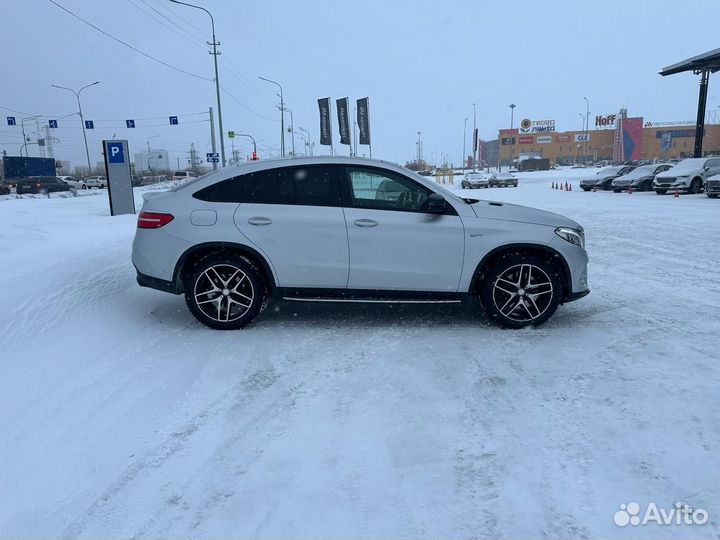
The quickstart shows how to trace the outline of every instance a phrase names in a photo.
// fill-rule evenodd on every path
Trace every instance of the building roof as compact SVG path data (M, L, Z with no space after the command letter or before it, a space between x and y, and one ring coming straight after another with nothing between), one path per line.
M720 48L719 48L687 59L663 68L658 74L665 76L688 71L701 71L707 69L713 73L720 70Z

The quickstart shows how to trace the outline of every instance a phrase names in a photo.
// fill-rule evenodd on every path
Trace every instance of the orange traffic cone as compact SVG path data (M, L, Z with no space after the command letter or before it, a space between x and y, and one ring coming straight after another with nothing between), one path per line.
M556 183L552 182L552 189L555 189L555 184Z
M565 191L569 190L568 189L568 184L566 181L564 187Z
M674 195L675 198L679 198L679 191L680 190L676 189Z
M596 187L594 186L593 185L592 192L596 192Z
M632 185L629 185L628 189L628 193L631 194L633 193L633 189Z
M572 184L570 184L569 187L570 188L569 191L572 191Z

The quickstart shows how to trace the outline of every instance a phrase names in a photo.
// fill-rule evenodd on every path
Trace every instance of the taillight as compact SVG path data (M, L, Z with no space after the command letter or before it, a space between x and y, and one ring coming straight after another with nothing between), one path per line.
M40 183L37 183L36 186L36 188L40 189L40 188L44 187L44 185Z
M173 214L141 211L138 217L137 227L143 229L155 229L160 228L172 221L174 218Z

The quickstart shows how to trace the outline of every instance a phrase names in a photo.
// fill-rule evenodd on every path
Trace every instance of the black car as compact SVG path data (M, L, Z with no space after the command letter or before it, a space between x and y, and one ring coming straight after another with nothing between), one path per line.
M592 177L581 180L580 187L585 191L589 191L594 188L596 189L610 190L612 182L615 178L626 174L633 170L636 167L632 165L605 167L599 171Z
M54 192L63 192L70 191L70 186L62 180L54 176L45 176L41 177L26 177L17 181L16 190L16 194L44 194Z
M6 184L0 182L0 195L6 195L10 194L11 190L10 191L10 186Z
M653 180L658 173L663 172L671 168L671 164L666 163L664 164L648 164L639 166L629 173L615 179L611 183L611 187L614 192L618 193L624 190L628 190L630 185L634 190L641 191L651 191L653 188Z

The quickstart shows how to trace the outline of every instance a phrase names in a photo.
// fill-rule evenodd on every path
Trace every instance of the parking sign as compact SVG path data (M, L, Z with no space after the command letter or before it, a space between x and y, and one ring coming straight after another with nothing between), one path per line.
M88 129L94 129L94 122L91 120L86 120L85 123L85 128Z
M53 119L49 120L48 119L48 124L49 128L56 128L58 127L58 123L57 120L51 120Z
M16 121L15 117L9 116L5 118L7 118L7 123L9 126L13 126L16 125Z
M133 119L129 119L127 120L126 121L126 127L129 128L135 128L135 123Z
M120 142L107 142L108 160L109 163L124 163L124 157L123 144Z

